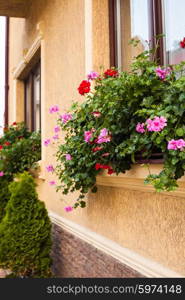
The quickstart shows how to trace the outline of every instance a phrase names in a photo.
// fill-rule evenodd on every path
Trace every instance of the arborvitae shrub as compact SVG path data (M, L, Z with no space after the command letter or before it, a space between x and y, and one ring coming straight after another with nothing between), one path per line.
M43 278L52 276L50 271L51 263L50 253L51 249L51 224L44 203L39 200L36 190L34 179L26 172L18 176L17 181L11 183L9 187L10 188L11 196L6 208L6 214L0 225L0 267L12 270L12 277L28 277L35 278L39 277Z
M8 187L9 183L9 180L7 178L3 177L1 177L0 180L0 223L5 214L5 210L8 200L9 202L10 196L10 192Z

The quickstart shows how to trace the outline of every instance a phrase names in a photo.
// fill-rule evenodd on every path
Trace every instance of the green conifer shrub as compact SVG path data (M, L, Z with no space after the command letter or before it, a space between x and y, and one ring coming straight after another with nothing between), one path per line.
M44 203L39 200L36 190L36 186L33 177L26 172L18 176L17 181L12 182L9 186L11 196L6 208L6 213L0 225L0 268L10 269L13 273L8 277L20 277L43 278L52 276L50 271L51 263L50 253L51 249L51 224Z
M0 223L5 214L5 210L8 200L9 202L10 196L10 192L8 187L9 183L9 180L7 178L4 177L0 178Z

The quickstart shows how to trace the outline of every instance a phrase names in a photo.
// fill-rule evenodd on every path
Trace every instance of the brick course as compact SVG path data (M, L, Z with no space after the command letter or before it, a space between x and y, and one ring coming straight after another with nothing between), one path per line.
M68 232L64 230L60 227L54 224L53 223L52 234L53 245L52 249L53 267L53 272L55 277L72 278L123 278L144 277L143 275L134 270L96 248Z

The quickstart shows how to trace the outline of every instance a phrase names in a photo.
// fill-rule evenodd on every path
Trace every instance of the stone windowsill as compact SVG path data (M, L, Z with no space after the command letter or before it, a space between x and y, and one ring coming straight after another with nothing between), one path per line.
M155 192L155 190L152 185L146 184L144 184L144 180L148 174L149 174L148 169L146 166L137 164L138 165L133 165L132 169L126 172L127 173L122 173L118 175L112 174L113 175L108 175L106 171L103 171L102 174L97 176L97 185L124 188L146 192ZM163 194L172 196L177 197L177 196L181 197L185 197L185 176L182 177L182 178L178 180L178 185L179 185L178 189L172 192L160 192ZM150 172L153 174L158 174L162 169L163 165L161 164L154 164L150 165Z
M97 176L97 185L102 186L116 187L120 188L124 188L146 192L155 192L155 190L152 185L148 184L144 184L144 179L148 176L149 172L147 167L143 165L139 164L134 164L136 165L133 165L131 170L130 170L125 173L121 173L117 175L113 173L112 175L108 175L106 170L101 173L101 174ZM177 197L177 196L181 197L185 197L185 176L184 176L178 180L178 184L179 186L176 191L170 192L161 192L162 194ZM33 172L34 177L41 180L46 180L46 177L45 164L43 160L38 161L38 168L34 171ZM163 166L162 164L151 164L150 167L150 172L153 174L157 174L162 170Z

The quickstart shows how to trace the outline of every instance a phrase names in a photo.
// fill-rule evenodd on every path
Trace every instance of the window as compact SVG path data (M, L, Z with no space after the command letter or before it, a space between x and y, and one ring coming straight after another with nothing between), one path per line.
M179 47L179 41L182 40L185 35L185 20L184 16L185 6L185 1L183 0L165 0L164 2L163 0L164 21L164 25L166 37L165 42L165 63L170 64L175 64L180 62L181 61L185 60L185 51Z
M29 130L34 131L40 131L41 129L41 92L40 94L41 86L41 80L40 65L40 61L28 74L25 80L24 79L25 95L25 122Z
M128 71L132 58L148 47L148 43L145 41L150 41L150 47L154 47L154 35L165 34L165 37L160 40L160 46L157 53L157 57L159 64L173 64L178 63L183 60L185 60L185 51L179 47L179 41L183 39L184 35L185 21L184 15L185 5L185 0L109 0L110 34L110 50L111 66L115 66ZM131 39L139 39L141 42L139 48L133 48L128 44Z

